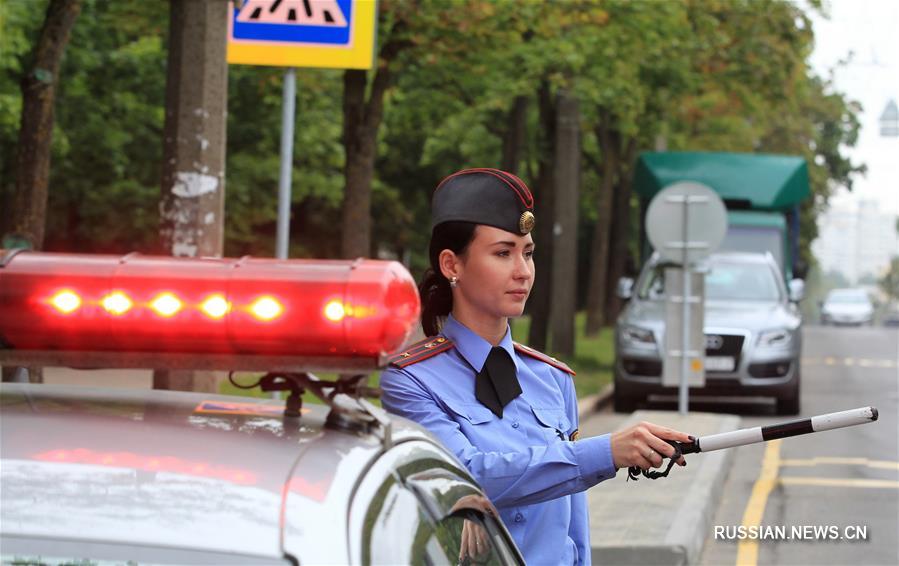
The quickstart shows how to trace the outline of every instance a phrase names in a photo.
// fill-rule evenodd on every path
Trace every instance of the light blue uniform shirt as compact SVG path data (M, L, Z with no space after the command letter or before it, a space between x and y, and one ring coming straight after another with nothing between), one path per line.
M496 507L528 564L590 564L589 523L585 489L614 476L617 472L612 459L609 435L570 441L569 437L578 427L577 400L571 376L539 360L515 351L509 329L500 344L514 359L522 394L505 406L501 420L475 398L475 376L482 368L491 349L488 342L449 316L441 333L455 344L454 348L403 368L391 366L381 374L380 384L384 392L382 402L387 410L417 422L437 436L464 464L480 484Z

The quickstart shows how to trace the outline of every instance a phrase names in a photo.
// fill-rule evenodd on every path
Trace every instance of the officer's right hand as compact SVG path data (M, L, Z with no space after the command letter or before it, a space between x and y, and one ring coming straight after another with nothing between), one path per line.
M613 459L616 468L626 468L632 466L637 466L645 470L651 467L661 468L663 461L663 457L671 457L674 453L674 448L664 440L671 440L688 443L693 440L688 434L644 421L618 432L612 433L610 440ZM682 466L687 464L682 456L677 463Z

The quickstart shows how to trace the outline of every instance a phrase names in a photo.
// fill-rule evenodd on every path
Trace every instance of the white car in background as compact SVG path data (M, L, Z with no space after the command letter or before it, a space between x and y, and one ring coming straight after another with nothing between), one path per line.
M821 307L821 325L870 325L873 319L874 307L868 294L865 290L856 288L834 289L827 296Z

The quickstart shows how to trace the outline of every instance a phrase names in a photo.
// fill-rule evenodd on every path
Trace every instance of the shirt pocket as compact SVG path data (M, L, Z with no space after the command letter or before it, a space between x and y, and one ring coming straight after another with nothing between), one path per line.
M479 403L466 403L453 400L453 401L443 400L453 413L473 425L480 425L490 422L496 418L494 414L486 407Z
M547 444L560 440L567 440L571 427L571 423L563 407L553 408L543 408L531 407L536 418Z

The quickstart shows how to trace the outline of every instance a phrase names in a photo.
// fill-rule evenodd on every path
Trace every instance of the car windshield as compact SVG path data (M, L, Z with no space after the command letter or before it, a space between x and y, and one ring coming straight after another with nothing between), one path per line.
M777 275L769 265L761 263L747 263L721 261L711 264L705 275L705 300L781 301L781 292L777 282ZM664 287L663 266L656 266L650 275L643 278L638 294L641 299L657 300L664 298Z
M830 293L827 298L826 301L830 303L857 304L865 304L870 302L865 292L854 290L846 290L844 291L835 291Z

